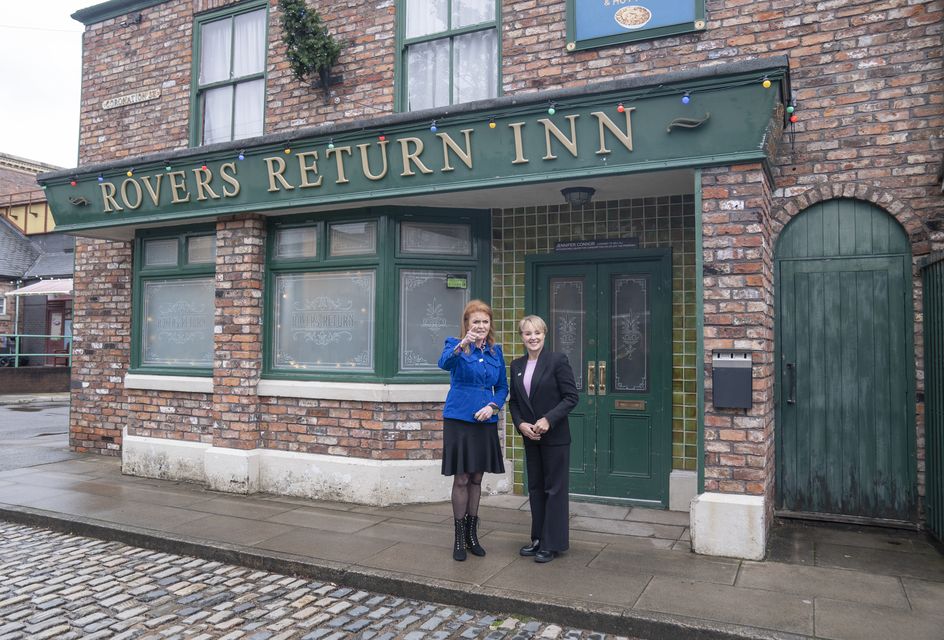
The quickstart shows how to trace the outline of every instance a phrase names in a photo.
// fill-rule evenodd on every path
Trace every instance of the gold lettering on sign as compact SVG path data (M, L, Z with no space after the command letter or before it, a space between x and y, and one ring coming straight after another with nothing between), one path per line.
M154 206L159 206L160 194L160 188L163 177L163 174L158 174L155 176L157 184L152 186L151 181L152 176L144 176L142 179L146 190Z
M277 179L282 187L288 190L292 190L295 188L285 180L283 174L286 168L285 160L277 156L275 157L269 157L264 159L267 165L269 186L268 192L275 192L280 190L275 183Z
M346 177L342 153L346 153L350 156L352 153L352 149L348 145L343 147L328 148L325 153L326 157L333 155L335 155L338 178L335 184L343 184L349 182L349 181Z
M404 171L399 175L404 176L412 176L416 174L411 167L411 163L415 164L422 174L430 174L434 172L424 165L419 156L423 151L424 145L421 139L414 137L407 137L407 138L397 139L401 146L402 161ZM410 145L414 145L414 151L410 151Z
M192 169L195 178L198 196L197 197L197 201L204 201L208 199L206 192L210 194L209 198L218 199L221 197L213 191L209 184L210 180L212 180L212 172L208 169L200 168Z
M538 122L544 126L546 146L546 155L541 159L546 160L556 159L558 157L553 154L551 146L551 134L570 152L573 157L578 157L575 124L575 120L580 116L576 115L569 115L565 117L570 122L570 138L567 138L563 132L552 122L546 118L539 119Z
M633 151L633 146L631 124L631 112L635 110L635 107L630 107L625 109L626 129L625 133L602 112L593 112L590 114L598 119L599 127L599 137L600 145L595 154L608 154L612 152L606 147L604 127L617 137L617 138L629 152Z
M317 151L311 151L309 152L303 152L296 154L299 163L299 167L301 178L300 188L320 187L323 180L323 176L318 176L317 181L311 182L308 177L309 172L319 175L317 166L318 155ZM306 163L307 156L312 158L311 164Z
M516 123L509 123L509 127L513 130L515 153L515 158L511 164L517 164L528 163L529 161L523 154L522 128L525 124L525 122L518 122Z
M185 172L181 171L172 171L167 174L171 185L172 204L190 202L190 193L186 190L185 177Z
M235 176L237 169L235 163L230 162L220 165L220 176L223 181L233 189L229 190L224 184L223 189L223 197L233 197L239 194L240 190L240 184Z
M100 185L104 207L104 212L108 213L116 211L121 211L124 209L117 202L115 198L116 192L116 188L114 184L110 182L103 182Z
M474 129L464 129L460 131L464 135L465 141L465 149L460 148L456 142L446 133L439 133L435 134L443 141L443 165L442 172L452 171L455 169L450 165L449 158L449 151L452 150L456 155L469 169L473 169L470 139L470 135Z
M384 140L379 142L381 150L382 163L383 167L379 174L373 174L370 169L368 155L367 151L370 146L369 144L362 144L356 145L360 152L362 171L367 178L373 181L379 180L385 177L388 172L388 166L387 149L388 141Z
M138 208L141 206L143 199L143 193L140 186L134 178L127 178L122 182L121 189L121 197L126 207L133 210ZM133 200L129 197L128 190L129 185L134 188L135 195Z

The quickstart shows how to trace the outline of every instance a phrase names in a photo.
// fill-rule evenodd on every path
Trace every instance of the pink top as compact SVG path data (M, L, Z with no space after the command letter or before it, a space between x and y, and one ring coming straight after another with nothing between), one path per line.
M526 365L523 378L523 386L529 398L530 398L530 392L532 379L535 368L536 368L537 360L528 359Z

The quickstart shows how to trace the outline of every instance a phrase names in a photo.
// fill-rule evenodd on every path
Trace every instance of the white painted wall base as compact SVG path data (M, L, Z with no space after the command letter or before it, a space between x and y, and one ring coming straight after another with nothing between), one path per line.
M753 560L763 560L765 553L767 531L766 512L763 497L733 494L703 493L692 500L690 516L692 548L695 553L707 555L732 557Z
M686 512L690 511L691 503L697 494L697 473L693 471L673 470L670 474L669 501L669 510Z
M379 506L408 503L449 501L452 479L441 475L441 462L437 460L404 461L396 460L384 461L262 449L246 451L216 447L207 444L134 436L124 434L122 450L122 472L129 475L204 483L209 488L220 491L245 494L259 492ZM483 483L483 494L510 493L513 483L512 464L506 460L506 474L486 474Z

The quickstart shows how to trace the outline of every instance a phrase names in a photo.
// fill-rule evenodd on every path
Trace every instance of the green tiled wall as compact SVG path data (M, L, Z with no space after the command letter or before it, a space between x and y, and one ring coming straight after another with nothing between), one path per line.
M566 205L493 210L492 215L492 301L499 339L507 357L518 357L524 353L516 328L517 320L524 315L525 291L525 255L551 253L556 241L638 237L641 248L671 247L673 251L673 324L672 415L673 469L696 470L697 459L696 350L698 337L696 327L694 219L694 195L596 202L582 209L573 209ZM521 440L508 419L506 427L506 451L514 466L516 492L522 490L524 455Z

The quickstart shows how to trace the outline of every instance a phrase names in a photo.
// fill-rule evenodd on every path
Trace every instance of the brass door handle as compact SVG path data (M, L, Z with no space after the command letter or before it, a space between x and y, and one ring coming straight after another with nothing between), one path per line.
M595 363L592 361L588 361L587 366L587 391L588 395L596 395L596 386L594 381L595 371Z
M599 378L598 391L598 395L606 395L606 361L599 361L598 364Z

